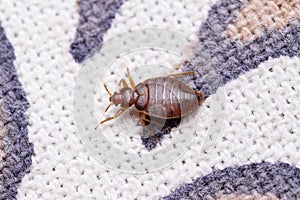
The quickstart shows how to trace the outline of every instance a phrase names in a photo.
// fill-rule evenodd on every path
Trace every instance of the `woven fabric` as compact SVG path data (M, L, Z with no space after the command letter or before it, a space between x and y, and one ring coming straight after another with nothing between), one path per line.
M300 36L299 1L263 0L235 1L231 0L179 1L146 1L142 0L112 1L94 1L66 2L62 0L44 1L0 1L1 38L0 61L1 65L0 96L1 111L0 120L0 166L6 166L6 171L0 170L1 199L212 199L300 199L299 188L300 147L299 130ZM93 94L94 123L85 129L94 129L98 121L103 119L103 112L108 102L107 92L102 87L103 81L112 92L117 91L119 79L126 78L125 66L129 67L135 82L142 81L144 76L153 75L168 67L176 72L193 70L196 74L182 78L192 89L205 91L206 97L204 104L191 115L174 124L170 123L159 136L160 144L153 145L155 138L141 139L142 129L141 125L132 121L128 112L121 117L99 127L96 134L86 137L80 126L92 114L87 112L79 122L76 117L77 107L76 91L87 85L80 85L80 76L87 66L96 70L89 72L92 77L101 73L103 77L88 82L87 86L98 85ZM114 148L119 149L121 153L103 157ZM110 108L107 115L112 115L118 108ZM185 150L178 155L170 154L181 149ZM14 80L14 85L2 80ZM104 136L105 141L98 140L99 135ZM7 126L7 121L12 121L13 126ZM164 50L153 48L152 43ZM28 123L24 114L27 108ZM7 97L11 100L5 107ZM17 116L10 117L14 110ZM7 69L6 76L2 69ZM108 62L100 62L108 58ZM170 52L175 50L178 55Z
M33 153L33 146L28 140L28 134L27 130L28 122L25 112L28 108L29 105L26 96L18 79L13 62L15 59L14 51L12 46L8 40L2 27L0 25L0 199L10 199L16 196L18 187L22 178L28 172L31 165L31 157Z
M165 199L232 199L298 199L299 197L299 190L298 192L300 170L284 163L277 163L275 164L267 163L251 164L232 168L227 168L223 170L217 170L206 176L196 179L193 184L187 184L176 190L171 195L164 198ZM287 188L287 191L282 191L283 188Z

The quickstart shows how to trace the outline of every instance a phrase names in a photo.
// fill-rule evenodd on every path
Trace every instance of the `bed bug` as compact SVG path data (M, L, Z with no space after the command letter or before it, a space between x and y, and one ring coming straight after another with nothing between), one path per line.
M104 83L104 89L108 92L110 103L105 110L105 113L111 105L120 106L120 108L113 117L109 117L99 123L102 124L118 117L129 108L134 105L139 114L142 125L151 135L153 137L157 139L155 135L146 125L146 122L150 122L148 115L160 119L169 119L180 118L186 116L197 109L205 100L205 96L203 92L194 90L185 83L179 79L173 77L186 76L195 72L185 72L177 74L173 74L165 76L161 76L147 79L136 86L127 67L127 74L130 84L130 88L125 79L121 79L119 83L122 87L119 92L114 92L113 95Z

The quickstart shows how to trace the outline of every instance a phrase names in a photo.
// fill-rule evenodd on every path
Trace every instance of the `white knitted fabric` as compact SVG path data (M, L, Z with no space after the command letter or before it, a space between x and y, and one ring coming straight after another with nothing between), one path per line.
M78 17L76 1L53 0L49 1L32 1L23 2L19 1L0 1L0 19L8 38L15 49L16 59L15 65L30 104L28 115L30 120L29 137L34 146L35 152L31 172L25 176L19 189L18 199L138 199L155 199L169 194L171 190L186 182L190 182L195 178L209 173L213 169L221 169L230 166L262 161L283 161L300 167L300 139L299 135L300 120L295 116L300 116L299 100L300 96L300 59L285 57L272 59L219 89L220 96L224 95L224 121L221 131L213 134L207 145L202 145L204 135L209 133L210 122L213 110L212 106L214 97L209 97L196 114L199 120L190 119L183 122L193 127L197 123L197 133L192 144L182 156L168 166L154 172L137 174L128 172L122 172L103 165L90 154L89 147L85 146L74 122L73 97L76 77L82 65L75 63L69 52L69 46L75 34ZM201 23L206 18L208 10L215 1L161 1L129 0L123 4L104 40L111 38L120 33L133 29L157 26L177 31L191 38L195 37ZM110 143L134 150L138 149L146 154L137 135L131 140L121 135L112 134ZM144 56L137 56L131 64L130 69L138 67L138 63L145 63L147 55L153 58L153 63L160 63L160 57L146 52ZM167 137L158 149L172 142L172 137ZM119 75L125 74L124 67L115 69ZM183 45L182 50L189 48ZM106 104L101 106L102 111Z

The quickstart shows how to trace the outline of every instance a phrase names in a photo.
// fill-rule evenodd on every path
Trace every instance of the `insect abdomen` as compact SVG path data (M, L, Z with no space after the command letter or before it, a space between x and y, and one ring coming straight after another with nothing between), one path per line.
M137 109L146 113L151 116L167 119L172 118L178 118L186 115L195 110L198 105L198 101L197 96L195 91L189 87L183 82L177 79L169 77L158 77L156 78L148 79L136 87L136 92L140 95L137 99L136 104Z

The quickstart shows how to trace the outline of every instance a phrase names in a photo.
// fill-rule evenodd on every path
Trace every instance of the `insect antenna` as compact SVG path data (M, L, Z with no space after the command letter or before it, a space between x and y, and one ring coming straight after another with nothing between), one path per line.
M107 84L103 84L106 91L108 92L109 96L112 96L111 92L109 91L106 85Z

